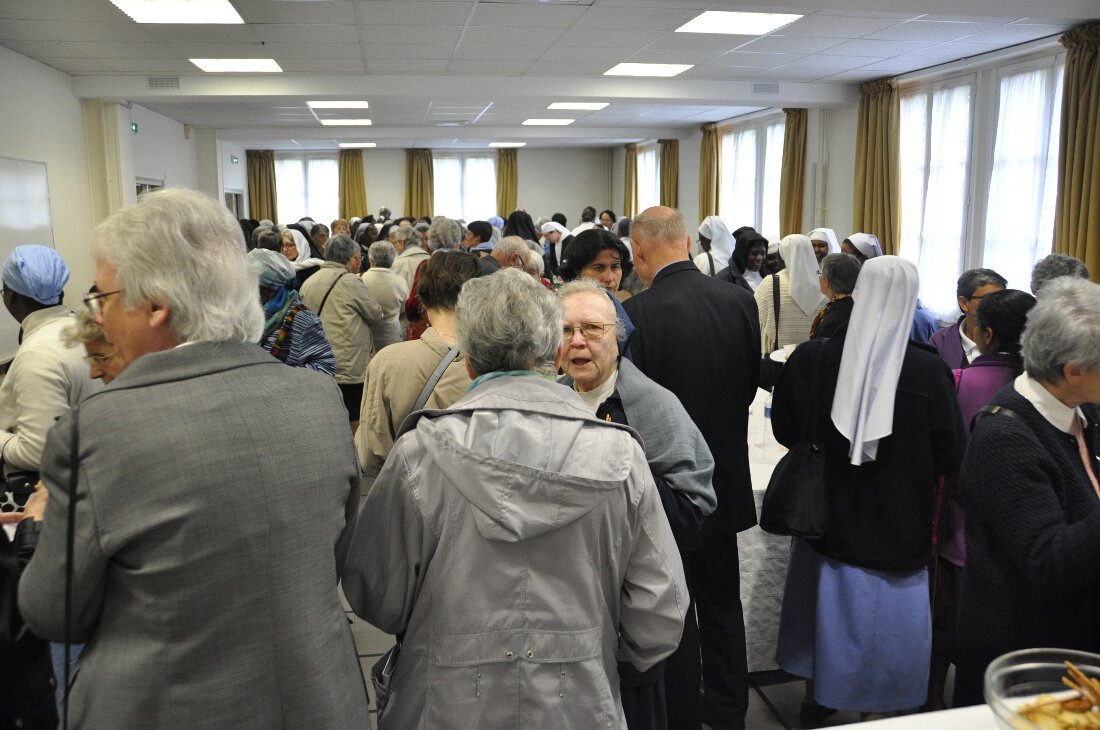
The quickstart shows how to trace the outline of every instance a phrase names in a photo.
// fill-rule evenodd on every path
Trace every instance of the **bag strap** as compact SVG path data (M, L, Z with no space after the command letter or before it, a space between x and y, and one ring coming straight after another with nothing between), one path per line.
M339 281L343 276L348 274L348 272L343 272L336 278L322 299L317 313L319 319L329 296Z
M978 421L983 417L987 415L1002 415L1022 420L1021 416L1010 409L1000 406L992 406L988 405L983 407L972 417L970 427L972 433Z
M780 349L779 336L779 328L780 298L780 287L777 273L772 275L772 288L775 331L775 339L773 345L773 351Z
M708 258L709 274L712 278L715 274L714 260L712 255L710 251L706 252Z
M452 362L456 360L460 353L460 346L456 344L446 353L428 379L414 404L411 412L415 412L423 409L427 401L443 374Z
M75 527L78 473L80 464L79 453L79 437L78 428L79 406L75 406L71 409L72 419L72 426L70 438L70 461L68 519L66 531L66 552L64 625L63 629L64 649L62 728L67 730L69 713L71 679L70 675L72 636L72 591L74 567L75 537Z

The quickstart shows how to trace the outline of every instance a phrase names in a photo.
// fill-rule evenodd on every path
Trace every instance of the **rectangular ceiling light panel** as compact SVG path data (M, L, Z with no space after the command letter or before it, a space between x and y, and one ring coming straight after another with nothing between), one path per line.
M283 69L272 59L188 59L192 63L205 72L216 73L225 73L229 72L240 73L280 73Z
M743 35L764 35L804 17L798 14L785 14L715 11L706 11L675 30L674 32Z
M136 22L143 24L243 24L244 20L237 12L228 0L110 0L116 7Z
M372 119L321 119L320 121L322 125L329 126L372 126Z
M546 108L549 110L577 110L594 111L601 110L610 105L606 102L556 102L551 104Z
M525 120L522 124L525 126L566 126L572 124L576 119L548 119L532 118Z
M488 147L495 148L518 148L523 147L527 144L524 142L491 142Z
M307 105L313 109L368 109L370 104L366 101L307 101Z
M340 148L374 148L378 145L373 142L342 142L338 144Z
M693 68L693 64L669 64L647 63L620 63L603 74L613 76L667 77L675 76L689 69Z

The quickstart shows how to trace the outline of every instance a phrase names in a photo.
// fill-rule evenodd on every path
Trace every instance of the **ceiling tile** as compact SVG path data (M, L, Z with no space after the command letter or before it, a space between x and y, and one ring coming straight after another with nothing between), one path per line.
M429 28L412 25L388 25L383 27L374 28L368 37L367 43L379 42L389 44L399 43L422 44L445 45L452 46L459 41L463 30L460 26L437 26Z
M843 40L832 38L817 38L777 35L767 35L754 40L737 48L738 51L780 53L800 53L804 54L817 53L825 49L838 45Z
M173 53L167 54L163 52L152 52L143 57L154 58L162 57L166 55L177 55L182 58L269 58L274 57L273 44L261 46L258 42L246 44L228 43L211 43L177 42L167 44ZM114 57L142 57L130 54L112 53L109 49L99 55Z
M509 30L497 27L472 26L465 29L462 39L462 44L479 45L518 46L534 43L541 45L557 44L563 32L570 32L555 28L547 28L539 29L538 35L518 34Z
M269 43L359 43L359 38L356 26L333 24L326 25L312 24L260 24L250 25L258 38Z
M117 70L124 73L140 73L149 75L176 74L192 74L199 73L198 69L188 61L183 59L139 59L130 58L126 59L103 59L104 63Z
M363 49L363 54L369 61L373 59L409 59L432 60L450 60L452 52L452 47L439 47L432 44L403 44L367 43Z
M531 63L531 59L509 59L504 69L500 59L488 59L469 59L453 60L448 64L447 73L453 73L490 74L495 75L521 75Z
M971 22L982 23L1003 24L1023 19L1017 17L993 16L942 15L933 14L921 15L919 20L928 21Z
M0 19L0 40L45 41L56 40L45 31L46 24L41 21L10 19Z
M941 42L948 42L956 40L997 27L997 24L984 23L949 22L916 20L907 22L867 35L864 39Z
M618 31L611 33L606 31L587 28L568 28L554 42L554 46L573 47L588 47L595 46L629 48L634 49L647 45L665 34L658 31L632 30Z
M872 63L875 59L866 57L846 56L811 55L785 65L784 68L807 69L820 69L828 71L847 71Z
M496 63L498 72L512 73L510 66L513 61L533 61L546 51L546 47L529 45L503 47L492 45L468 45L464 43L455 50L452 59L485 61Z
M978 56L1001 47L993 44L961 43L946 43L932 46L906 54L908 56L946 61L962 58Z
M609 30L634 29L672 31L698 15L700 11L688 8L650 7L638 7L625 12L620 8L594 5L585 12L580 22L586 27Z
M829 9L815 13L815 16L838 16L864 18L889 19L895 19L900 20L917 18L923 15L919 12L881 11L861 9L855 10L829 8Z
M901 57L879 61L862 67L858 70L869 72L880 72L884 74L898 74L905 73L920 69L928 66L930 62L926 59L902 56Z
M696 65L714 61L722 56L721 52L710 50L674 50L645 48L623 58L626 62L638 63L689 64Z
M887 18L847 17L815 14L806 16L799 20L782 28L782 34L786 36L837 38L853 39L872 33L897 24L900 20Z
M801 61L809 57L805 54L757 53L735 51L724 54L715 60L711 65L736 66L741 66L765 68L774 68Z
M532 34L542 27L557 28L565 28L571 26L585 12L585 8L560 5L517 5L495 4L478 4L469 25L488 26L500 26L514 28L523 28Z
M283 57L278 60L279 65L285 72L294 73L315 73L319 74L330 73L359 74L364 73L364 61L358 58L334 59L296 59Z
M822 51L820 55L863 56L879 58L887 58L923 49L933 44L924 42L866 40L860 39L846 42Z
M815 81L827 75L837 73L833 70L827 70L819 68L813 69L800 69L789 67L768 69L761 74L761 78L765 79L795 82L810 82Z
M360 0L359 7L364 23L369 29L379 25L417 25L427 30L437 25L444 26L464 26L473 8L472 2L416 2L370 1Z
M259 48L265 55L260 57L310 59L346 59L351 58L358 59L362 57L360 46L355 44L320 43L316 44L304 43L268 43L262 46L256 46L252 48Z
M1015 23L972 35L965 39L965 42L976 43L990 43L1003 46L1016 44L1049 36L1059 35L1073 26L1069 25L1044 25Z
M100 74L113 72L115 69L106 63L95 59L83 58L50 58L49 57L39 59L41 62L70 74Z
M448 60L433 60L411 59L403 60L383 58L369 60L367 64L369 73L402 74L424 73L428 74L444 72L448 65Z
M539 57L539 61L570 61L585 62L605 65L604 70L627 58L631 53L631 49L612 47L595 46L584 48L575 48L563 49L552 46Z
M842 72L820 79L819 82L838 83L860 83L890 76L891 74L886 74L879 72L868 72L861 69L850 71Z
M532 64L526 71L524 75L538 75L542 76L551 75L557 75L568 76L572 75L587 76L601 76L609 68L606 64L566 60L552 60L540 59Z
M0 17L35 20L82 21L95 21L118 22L129 21L128 17L111 4L103 0L97 0L93 2L74 2L70 0L5 0L0 5Z
M261 39L250 25L197 25L156 24L146 26L148 33L158 39L169 44L180 43L208 43L241 44L259 43Z
M132 22L61 21L42 21L41 23L45 30L53 39L63 41L102 42L158 42L157 38L147 32L144 27Z
M737 66L724 66L713 64L702 66L697 66L682 73L676 78L736 80L747 80L759 78L764 69L759 67Z
M251 23L298 24L307 19L309 24L354 24L356 18L351 0L285 0L277 2L266 0L234 0L233 4L245 21Z
M93 58L159 58L165 56L166 49L163 43L110 43L86 42L60 43L55 45L66 45L83 55Z

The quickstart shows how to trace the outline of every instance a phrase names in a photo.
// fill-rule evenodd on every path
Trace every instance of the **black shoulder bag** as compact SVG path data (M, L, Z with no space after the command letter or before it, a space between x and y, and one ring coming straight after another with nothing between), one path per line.
M820 368L815 366L807 415L803 425L802 439L783 456L774 469L764 495L759 522L761 529L772 534L813 539L824 538L828 523L828 494L823 436L817 411L819 400L818 375Z
M760 366L758 383L759 387L767 391L771 392L784 363L777 362L770 357L771 353L780 349L779 340L780 287L777 273L772 278L772 291L775 334L772 350L763 355Z

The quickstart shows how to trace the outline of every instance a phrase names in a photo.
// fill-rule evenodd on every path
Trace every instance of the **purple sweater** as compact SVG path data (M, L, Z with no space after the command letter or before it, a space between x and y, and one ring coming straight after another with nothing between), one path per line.
M1001 388L1015 379L1023 368L1019 356L998 353L978 356L968 367L955 370L957 395L965 434L969 440L972 419L992 398ZM958 495L955 475L950 475L948 481L944 528L941 532L943 539L939 552L944 559L957 566L965 566L966 556L964 535L965 525L965 514ZM958 341L957 333L954 339Z
M929 337L928 344L934 347L941 357L951 369L965 368L968 364L962 346L959 327L965 317L965 314L957 320L955 324L941 329L937 331Z

